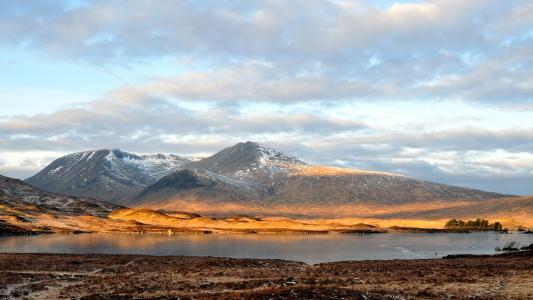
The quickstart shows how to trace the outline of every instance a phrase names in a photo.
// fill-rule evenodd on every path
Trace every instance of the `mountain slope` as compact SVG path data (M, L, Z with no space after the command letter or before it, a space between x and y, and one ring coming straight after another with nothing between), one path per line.
M116 149L102 149L104 150L89 151L70 154L57 159L50 164L37 174L27 179L26 182L31 185L47 191L82 197L87 197L120 203L138 194L142 189L168 174L190 163L189 159L175 155L138 155L129 153Z
M68 196L42 191L27 184L20 180L7 177L0 175L0 216L20 216L20 214L36 216L40 214L49 214L55 216L79 216L83 215L101 217L107 216L111 211L123 207L108 202L91 199Z
M184 169L166 176L144 190L132 201L128 202L128 206L137 204L144 205L150 203L153 207L157 207L162 199L180 198L181 199L189 199L191 203L205 199L216 199L217 202L244 202L250 199L260 199L270 192L266 186L255 181L239 178L231 177L202 169Z
M475 201L502 197L505 195L423 181L396 174L333 167L308 165L294 157L252 142L245 142L225 149L207 158L190 164L186 169L168 175L143 190L138 197L128 204L138 206L146 206L156 208L176 209L206 213L239 213L288 212L294 214L307 214L312 211L327 213L340 206L357 206L402 205L410 203L425 203L439 201Z
M405 176L390 173L374 172L337 168L337 172L330 172L331 167L305 167L290 175L273 188L276 192L275 197L282 197L298 203L314 203L322 201L332 201L337 204L348 204L352 203L393 205L414 202L423 202L435 200L452 200L467 199L476 200L496 198L504 195L484 191L418 180Z
M148 232L153 231L160 232L167 229L156 226L147 225L132 221L113 220L108 217L112 211L126 208L108 202L85 198L80 198L42 191L19 180L6 177L0 175L0 235L12 235L42 233L65 233L88 232Z
M377 214L373 217L387 219L393 218L400 219L445 219L451 215L459 219L472 219L482 217L502 221L512 216L513 219L529 220L529 224L533 222L532 218L533 214L533 196L524 196L522 197L501 198L485 200L482 202L464 203L457 206L419 211L415 211L399 212L383 214ZM521 225L519 223L515 225Z

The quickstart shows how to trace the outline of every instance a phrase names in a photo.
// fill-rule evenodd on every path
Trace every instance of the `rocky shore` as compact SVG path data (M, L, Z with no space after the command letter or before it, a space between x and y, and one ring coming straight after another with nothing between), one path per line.
M119 255L0 254L0 297L15 298L134 299L138 298L181 299L398 299L510 299L531 299L533 295L533 251L522 251L491 256L449 257L445 259L362 261L348 261L313 265L292 261L256 259L239 259L204 257Z

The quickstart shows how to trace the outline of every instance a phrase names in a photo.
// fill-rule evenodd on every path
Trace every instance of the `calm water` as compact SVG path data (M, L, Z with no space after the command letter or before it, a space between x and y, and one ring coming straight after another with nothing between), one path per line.
M408 234L392 233L390 234L356 235L250 235L241 234L225 235L175 235L171 236L160 234L91 234L69 235L48 235L13 237L0 237L0 252L86 253L127 254L172 255L214 256L245 258L274 258L303 261L312 264L322 262L348 260L433 258L451 254L467 253L476 254L493 254L495 247L502 247L506 241L513 240L525 246L533 242L533 234L507 234L485 233L455 234L444 233L434 234Z

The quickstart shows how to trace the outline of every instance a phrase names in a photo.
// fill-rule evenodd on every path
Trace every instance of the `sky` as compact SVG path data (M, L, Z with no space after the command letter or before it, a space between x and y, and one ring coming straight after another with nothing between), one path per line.
M155 1L127 0L105 1L58 0L14 1L0 0L0 174L18 178L28 178L55 159L67 153L102 148L117 148L136 153L170 153L205 156L242 141L255 141L296 156L309 163L393 172L426 180L511 194L533 195L533 2L520 0L346 1L342 0L248 1Z

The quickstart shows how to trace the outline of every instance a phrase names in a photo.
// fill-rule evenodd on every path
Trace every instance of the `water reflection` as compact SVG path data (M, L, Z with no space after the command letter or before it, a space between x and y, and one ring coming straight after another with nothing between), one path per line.
M312 263L347 260L433 258L456 253L493 254L495 247L502 247L506 241L514 240L523 245L533 243L533 236L524 234L473 233L469 234L384 234L362 235L276 235L233 234L223 235L179 235L170 236L162 234L91 234L69 235L47 235L16 237L0 237L0 252L84 253L131 254L216 256L250 258L274 258L296 260Z

